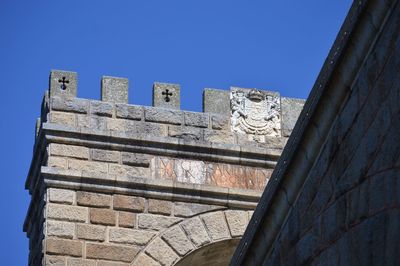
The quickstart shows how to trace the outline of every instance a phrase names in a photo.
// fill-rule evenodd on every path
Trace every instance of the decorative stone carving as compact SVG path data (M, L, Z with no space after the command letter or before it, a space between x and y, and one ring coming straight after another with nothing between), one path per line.
M253 139L257 141L262 136L270 136L281 137L281 131L280 96L276 93L253 89L231 88L230 98L231 106L231 128L233 132L247 134L251 135Z
M198 184L215 185L220 187L235 188L250 189L262 191L267 183L272 173L272 169L267 169L236 165L211 162L207 162L191 160L176 159L165 157L159 157L155 159L155 169L153 177L154 178L168 179L191 184Z

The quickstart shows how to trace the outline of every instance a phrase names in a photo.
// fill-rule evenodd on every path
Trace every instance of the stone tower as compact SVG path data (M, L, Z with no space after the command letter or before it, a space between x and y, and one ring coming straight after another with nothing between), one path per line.
M75 72L51 71L49 89L45 94L36 128L36 136L32 163L25 185L32 197L24 227L30 241L29 265L98 265L227 265L244 231L263 190L269 179L303 104L302 100L280 97L279 93L253 89L233 88L226 90L205 89L203 97L203 112L199 113L180 110L180 86L175 84L155 83L153 89L153 107L132 105L128 104L128 80L123 78L102 77L101 101L77 98L77 76Z

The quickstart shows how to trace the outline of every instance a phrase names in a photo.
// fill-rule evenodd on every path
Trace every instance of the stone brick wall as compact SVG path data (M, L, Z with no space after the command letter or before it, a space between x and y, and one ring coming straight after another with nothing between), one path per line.
M360 1L354 4L347 21L357 25L356 29L350 37L352 41L349 47L357 49L351 55L345 54L345 60L355 66L358 59L362 64L360 68L345 67L337 67L331 86L338 91L339 87L345 88L345 97L334 116L332 124L324 124L324 120L330 121L327 115L307 113L311 117L305 132L314 131L322 141L323 145L313 150L311 134L303 135L296 156L304 156L315 159L310 162L311 167L307 170L305 164L299 165L296 160L286 162L290 168L282 177L282 186L286 197L283 201L287 204L266 212L265 217L258 216L257 209L253 220L266 221L257 233L263 237L253 237L254 244L248 241L247 246L255 247L243 255L237 253L232 265L236 265L240 259L243 265L399 265L400 261L398 256L399 246L400 192L399 187L400 125L399 121L400 107L400 6L397 1ZM330 100L320 103L327 109L334 105L335 93L326 88L325 95ZM344 71L353 72L356 78L348 83L340 83L342 76L349 75ZM267 218L285 214L287 209L287 215L281 224L273 218L267 227ZM293 189L301 176L305 177L304 182ZM274 239L269 234L273 227L278 236ZM361 58L363 48L367 56ZM368 41L368 36L373 36L372 41ZM344 26L342 32L349 33ZM329 129L325 137L325 128Z
M51 71L49 90L45 95L42 105L42 113L37 125L33 159L26 183L26 187L32 196L24 227L30 240L30 265L51 265L55 266L84 265L182 265L205 261L211 264L227 264L271 175L292 127L287 123L285 134L272 137L241 134L232 131L228 97L221 97L224 108L216 110L216 98L206 100L208 112L192 112L180 110L180 85L156 83L153 89L154 106L140 106L128 104L128 81L122 78L102 77L102 101L77 98L77 74L73 72ZM285 120L290 122L289 116L297 116L299 110L286 103ZM220 251L224 256L216 256ZM206 90L212 93L216 90Z
M241 237L248 222L251 211L237 210L228 210L222 206L177 202L116 194L97 193L54 188L48 188L46 195L46 206L45 215L46 219L43 230L44 240L45 265L130 265L131 261L136 265L172 265L191 251L218 241Z
M113 136L136 136L141 134L146 136L167 137L204 142L209 142L267 147L271 149L282 149L286 141L288 135L281 138L271 137L267 137L265 141L257 142L250 140L244 135L231 132L230 118L229 114L203 113L161 108L114 103L75 98L71 99L65 99L57 97L51 97L49 105L51 112L49 116L49 122L56 125L60 125L69 128L78 130L83 133L107 134ZM287 110L287 117L292 117L290 110ZM294 124L292 122L287 128L293 128ZM298 115L299 111L294 112Z

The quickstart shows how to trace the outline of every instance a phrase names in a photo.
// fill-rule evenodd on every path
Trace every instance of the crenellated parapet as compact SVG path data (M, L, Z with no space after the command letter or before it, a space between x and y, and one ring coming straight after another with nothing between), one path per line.
M48 103L44 108L54 111L59 111L77 114L71 115L65 125L115 131L124 128L127 132L132 131L132 121L118 122L114 119L120 119L152 123L163 124L164 129L149 132L158 136L166 135L172 137L192 138L199 140L237 144L241 144L247 141L261 143L269 143L268 137L288 137L303 106L304 100L292 98L281 97L278 92L233 87L229 90L205 89L203 93L203 113L184 111L180 111L180 88L179 84L154 83L153 90L153 107L132 105L128 104L128 80L123 78L103 76L101 83L101 101L83 99L77 98L77 76L76 72L52 71L50 75L49 96L45 96L44 104ZM96 125L92 123L82 123L83 115L90 116L107 117L111 119L104 119ZM227 137L221 138L215 137L221 129ZM177 128L168 126L169 125L181 126L182 134L177 134ZM47 109L43 109L42 120L46 119ZM150 133L138 127L136 122L137 132ZM57 114L53 114L53 121L57 120Z
M50 75L50 84L43 101L41 116L37 121L36 136L33 159L26 183L32 199L24 227L31 241L30 264L35 265L40 261L60 261L64 263L109 262L131 263L141 266L146 261L155 265L171 265L179 261L188 262L187 254L206 248L212 250L211 244L215 243L216 252L222 240L230 244L226 252L232 253L269 179L293 126L293 122L301 109L303 101L281 97L279 93L254 89L234 88L227 90L205 89L203 96L203 112L193 112L180 109L180 86L176 84L155 83L153 87L153 107L128 104L128 79L104 76L101 82L101 100L77 98L77 73L53 70ZM158 255L163 248L169 254L167 259ZM201 230L202 240L193 240ZM180 239L165 237L175 233Z

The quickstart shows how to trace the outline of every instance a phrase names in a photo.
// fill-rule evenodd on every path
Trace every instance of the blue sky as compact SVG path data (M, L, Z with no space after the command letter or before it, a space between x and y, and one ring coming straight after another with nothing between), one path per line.
M0 188L0 204L2 213L0 232L2 238L0 250L0 265L27 265L28 241L21 229L30 198L24 185L32 155L35 119L39 116L41 99L48 86L48 76L51 69L78 71L78 97L100 99L100 79L102 75L127 77L130 81L129 102L134 104L151 105L151 86L155 81L181 84L181 107L186 110L201 111L202 95L203 88L229 89L230 85L279 91L284 96L306 98L319 72L352 1L348 0L329 1L325 0L282 0L278 1L264 0L204 0L200 1L174 0L119 1L43 0L36 1L0 0L0 89L3 100L0 106L2 115L0 136L2 151L0 155L2 184Z

